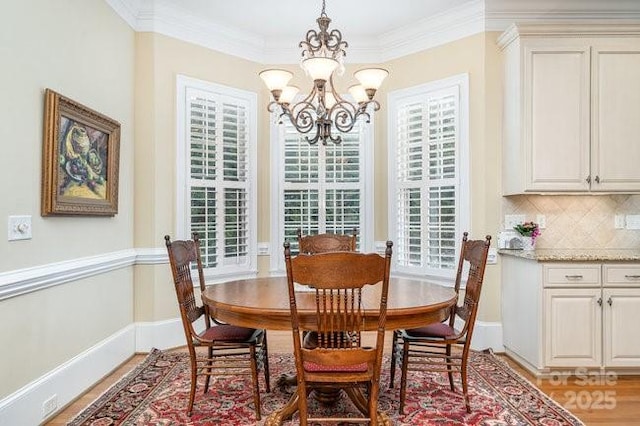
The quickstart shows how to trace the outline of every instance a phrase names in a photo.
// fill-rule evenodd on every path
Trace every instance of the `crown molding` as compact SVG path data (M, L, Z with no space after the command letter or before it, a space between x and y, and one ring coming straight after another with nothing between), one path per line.
M473 0L430 17L419 20L412 24L377 36L349 40L348 60L352 63L376 63L383 62L437 46L484 31L504 31L514 23L526 23L539 22L568 24L575 23L591 24L606 21L633 24L640 24L640 4L630 0L609 0L605 2L594 0L584 0L580 2L568 2L560 0L528 0L515 2L511 0ZM296 63L300 53L297 43L292 44L290 40L266 38L259 34L212 22L188 11L169 0L105 0L121 18L137 32L154 32L220 52L263 64L277 64Z
M484 31L485 5L483 0L474 0L436 15L419 20L416 24L386 33L381 36L379 48L382 53L381 61L387 61L441 45Z
M585 28L589 26L609 23L617 25L625 24L634 25L640 24L640 12L619 12L615 11L594 13L592 12L554 12L553 14L536 12L532 11L528 12L521 11L515 12L499 12L491 11L486 14L485 21L485 26L487 31L503 31L507 29L515 23L522 24L528 24L543 23L547 25L568 26L581 25Z
M134 29L139 32L153 32L191 43L227 54L258 62L264 62L265 44L263 38L258 35L231 27L213 23L189 12L170 1L160 0L146 3L146 8L139 10L137 20Z
M582 37L605 36L616 36L620 37L629 36L636 36L640 35L640 25L631 23L610 22L606 23L599 22L590 24L580 23L551 23L539 24L531 23L513 24L509 26L497 40L498 46L504 48L516 39L520 37Z

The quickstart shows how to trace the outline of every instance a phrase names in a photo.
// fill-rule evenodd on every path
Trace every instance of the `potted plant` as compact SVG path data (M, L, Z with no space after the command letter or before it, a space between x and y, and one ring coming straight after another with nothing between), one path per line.
M524 250L533 250L535 246L535 242L536 238L540 235L540 232L538 224L531 221L519 224L513 227L521 236L522 241Z

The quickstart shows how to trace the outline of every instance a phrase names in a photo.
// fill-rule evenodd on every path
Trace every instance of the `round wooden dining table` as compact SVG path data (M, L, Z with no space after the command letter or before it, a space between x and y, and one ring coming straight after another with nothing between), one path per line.
M287 279L283 277L265 277L232 281L208 286L202 294L203 303L209 306L211 315L221 321L234 325L271 330L291 330L291 319L288 294ZM448 317L451 307L456 303L457 297L453 288L444 287L427 281L391 277L389 284L386 324L385 329L390 330L418 327L442 321ZM376 330L379 318L380 286L364 286L362 297L364 312L364 330ZM313 330L315 322L315 293L301 290L296 296L301 329ZM269 415L264 425L279 425L297 410L297 394L294 394L285 407ZM389 424L388 416L381 413L380 424Z
M266 277L232 281L208 286L202 295L203 302L209 306L212 316L221 321L240 326L273 330L291 330L291 320L286 277ZM448 317L449 310L456 301L456 295L453 289L425 281L391 277L389 284L386 329L391 330L416 327L441 321ZM380 296L380 286L365 286L362 298L365 311L365 330L376 330L378 324ZM314 293L301 291L297 296L298 313L301 318L301 328L313 329L315 322L315 304Z

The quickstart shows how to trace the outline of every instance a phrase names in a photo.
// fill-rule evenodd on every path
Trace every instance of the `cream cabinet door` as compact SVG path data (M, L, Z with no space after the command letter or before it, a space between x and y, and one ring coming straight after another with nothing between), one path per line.
M602 359L602 301L600 288L577 289L553 288L544 290L544 320L545 364L549 367L600 367Z
M640 191L640 39L629 39L622 41L612 41L607 45L598 44L592 48L592 75L591 138L592 156L591 163L592 191Z
M527 187L527 191L589 191L590 159L589 111L590 107L590 50L588 45L565 42L556 40L540 45L527 45L524 51L523 136Z
M608 367L640 367L640 288L605 288L603 292L604 308L603 334L604 338L604 365Z

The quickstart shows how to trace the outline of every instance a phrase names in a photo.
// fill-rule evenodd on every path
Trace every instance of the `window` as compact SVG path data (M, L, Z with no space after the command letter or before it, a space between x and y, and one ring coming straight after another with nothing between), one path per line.
M467 74L391 93L389 97L389 209L389 230L394 242L394 266L398 273L427 275L445 278L454 278L462 232L468 227L468 82Z
M272 237L271 270L284 271L284 262L281 250L284 241L292 242L292 250L297 251L297 229L301 227L303 234L332 233L351 233L355 227L358 231L358 246L362 251L373 246L373 224L372 219L373 203L371 170L373 161L373 119L369 124L360 119L351 133L342 133L342 143L337 145L332 143L311 145L305 140L305 135L298 133L288 119L284 119L281 125L272 120L271 150L272 154Z
M178 104L177 221L176 229L180 237L189 237L193 231L199 233L205 274L217 277L256 274L257 262L255 248L257 244L256 192L256 94L186 77L179 76L177 82Z

